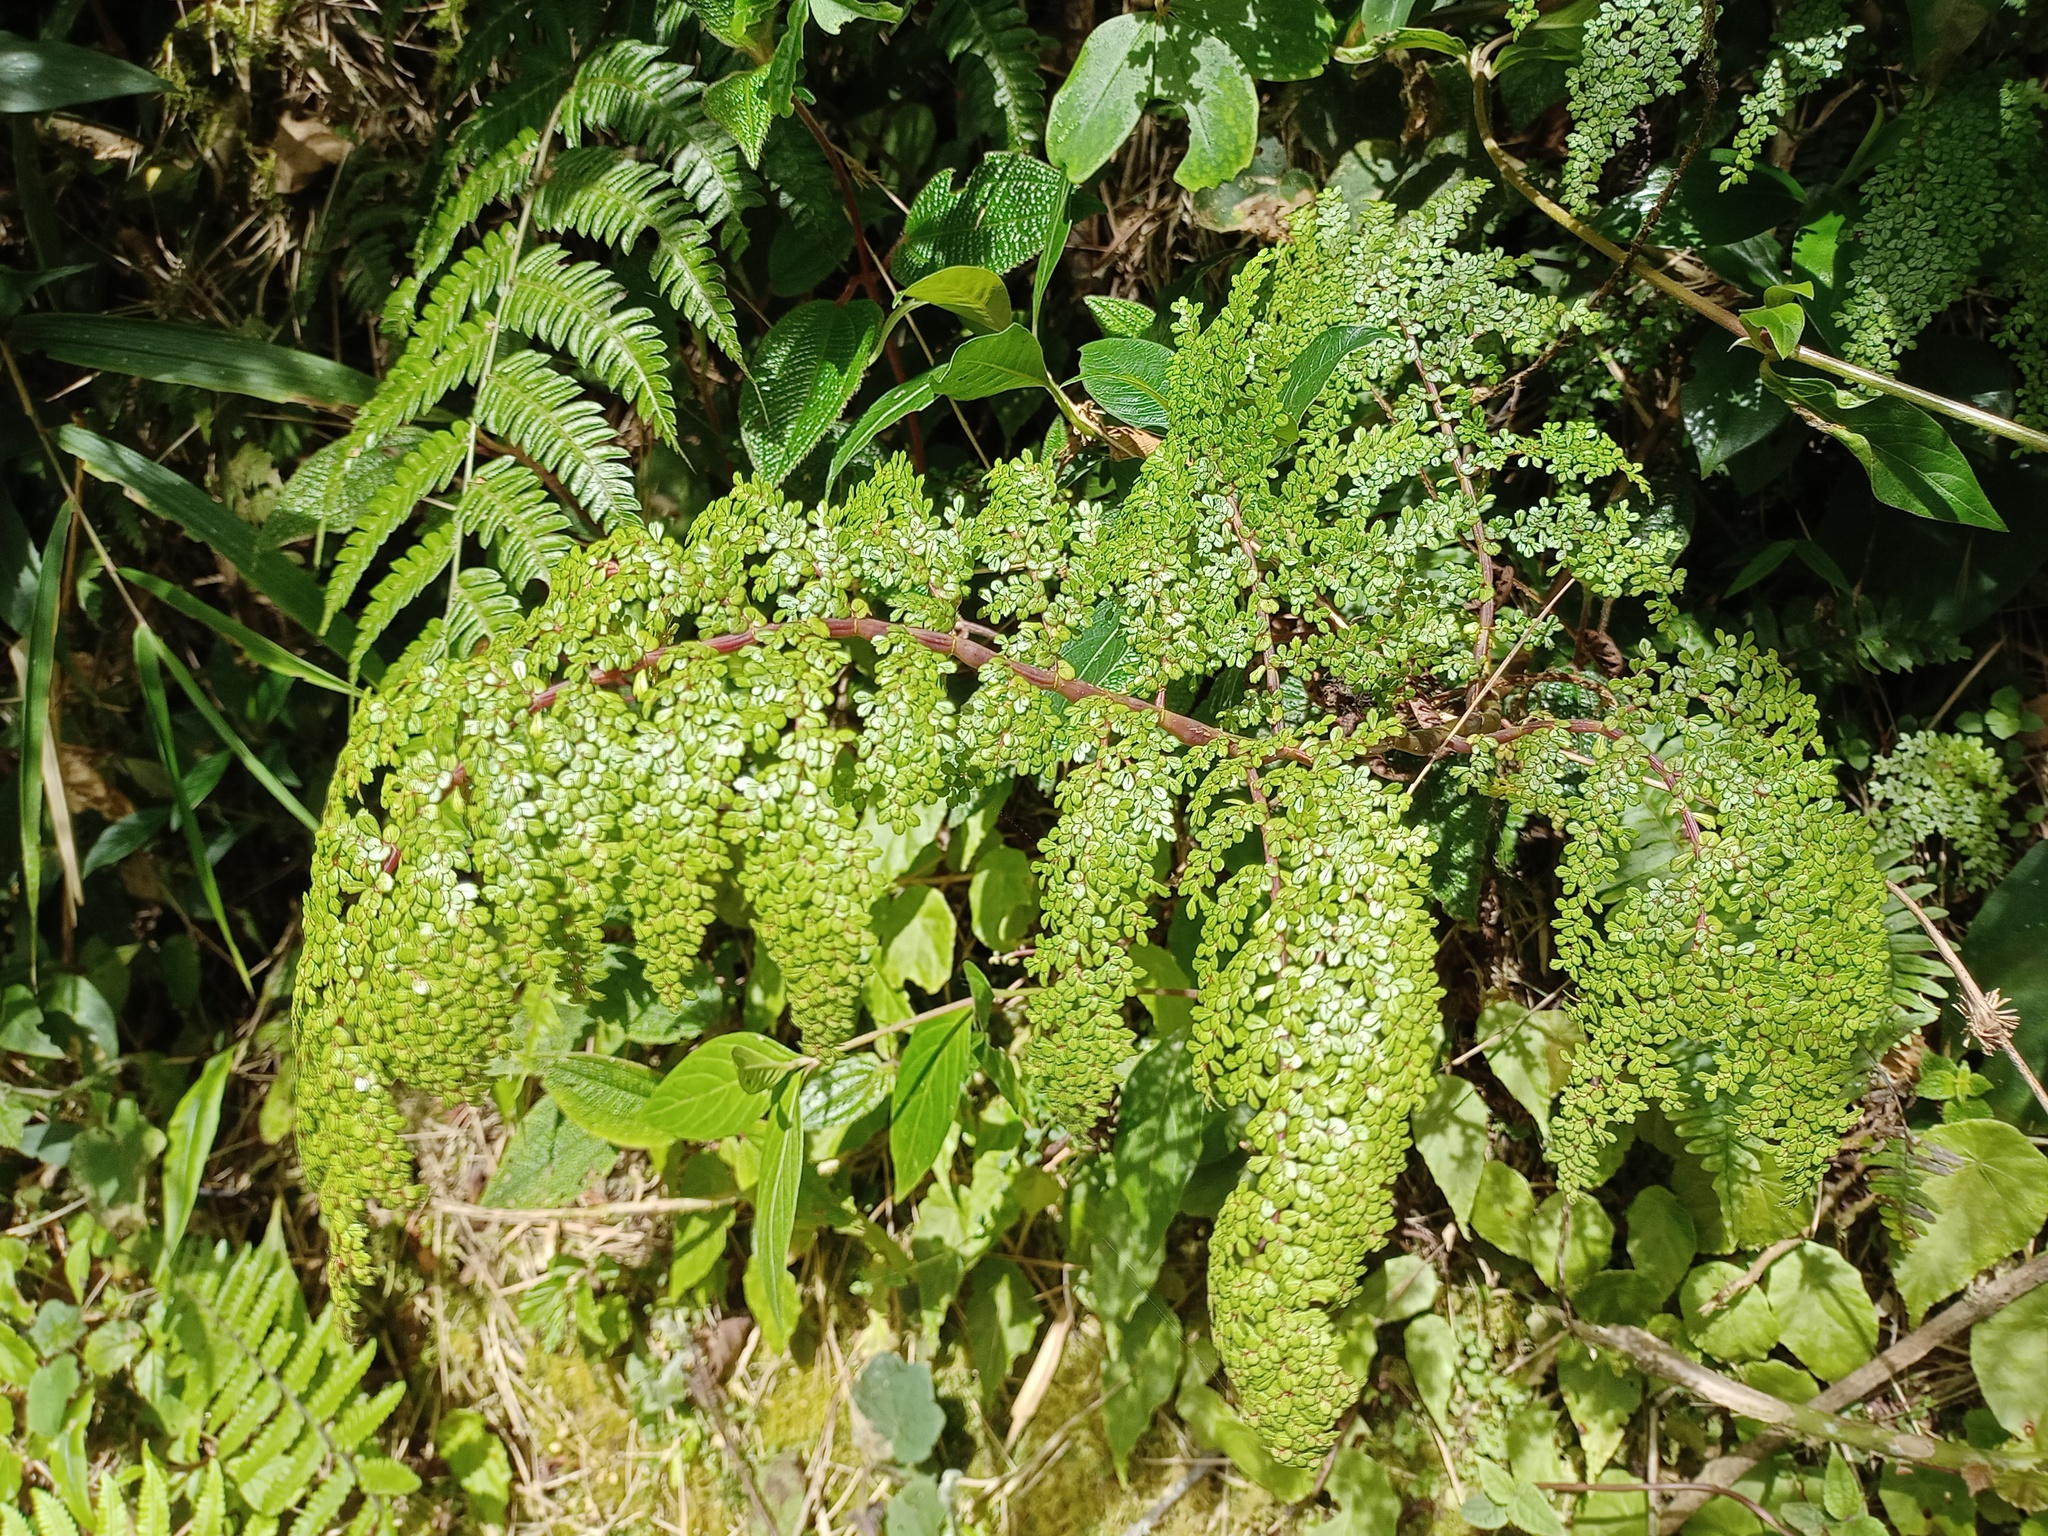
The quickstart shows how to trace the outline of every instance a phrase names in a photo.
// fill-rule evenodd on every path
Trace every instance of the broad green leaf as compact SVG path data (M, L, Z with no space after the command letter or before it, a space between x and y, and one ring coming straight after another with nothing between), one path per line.
M1040 342L1024 326L1014 323L1001 332L969 339L956 349L935 386L937 394L961 401L975 400L1021 388L1050 387Z
M927 1474L919 1474L908 1479L889 1501L885 1517L885 1536L945 1536L950 1524L945 1500L936 1481Z
M994 953L1007 953L1019 948L1037 918L1039 907L1037 886L1028 856L1018 849L1001 844L985 853L977 864L969 886L970 919L975 936Z
M1612 1254L1614 1227L1598 1201L1587 1198L1574 1202L1561 1193L1554 1193L1539 1203L1528 1226L1529 1258L1543 1284L1555 1290L1561 1281L1565 1294L1575 1294L1587 1279L1606 1268Z
M785 1340L796 1324L794 1287L788 1284L786 1269L805 1161L805 1144L800 1077L791 1074L776 1091L759 1138L760 1170L755 1189L755 1214L748 1267L769 1310L766 1322Z
M676 1218L670 1241L670 1268L665 1291L671 1304L709 1275L725 1252L727 1235L737 1219L733 1205L719 1210L683 1213ZM690 1158L672 1184L673 1193L683 1198L708 1199L731 1198L738 1192L731 1170L717 1154L703 1151Z
M844 26L853 20L864 19L890 24L900 21L904 13L901 7L883 0L811 0L810 17L829 35L837 36Z
M1699 460L1701 475L1713 475L1738 454L1762 442L1791 416L1787 404L1766 386L1761 374L1758 355L1753 349L1729 340L1724 333L1715 330L1702 339L1692 354L1692 370L1681 391L1681 416Z
M1117 1332L1115 1352L1107 1356L1102 1365L1104 1431L1119 1478L1127 1478L1130 1452L1150 1427L1158 1409L1173 1396L1183 1357L1183 1329L1179 1316L1155 1297L1149 1297Z
M213 1055L177 1104L167 1124L167 1147L163 1170L160 1251L154 1284L162 1291L196 1202L205 1167L218 1131L222 1100L236 1051L229 1049Z
M502 1526L507 1522L512 1476L508 1452L481 1413L470 1408L442 1412L433 1429L435 1449L457 1481L472 1519L479 1525Z
M1814 288L1810 281L1794 284L1775 284L1767 288L1764 305L1739 311L1738 316L1753 342L1761 343L1759 349L1776 358L1789 358L1798 349L1806 322L1806 312L1800 300L1814 298Z
M40 1366L32 1375L26 1393L25 1418L28 1430L49 1439L57 1436L63 1427L65 1411L81 1383L77 1358L67 1352Z
M337 615L322 633L324 599L319 585L304 569L280 553L260 546L256 530L185 480L133 450L76 427L66 425L59 434L61 446L97 478L120 485L136 503L173 522L231 562L244 580L337 654L345 656L355 647L355 627L344 615ZM382 670L373 658L361 669L373 677Z
M1485 1058L1499 1080L1534 1119L1541 1134L1548 1139L1551 1102L1569 1080L1571 1052L1585 1037L1568 1010L1529 1011L1510 1001L1500 1001L1483 1008L1474 1029L1485 1045Z
M1337 48L1333 54L1338 62L1346 64L1368 63L1395 49L1418 50L1437 53L1461 59L1469 52L1466 45L1455 36L1439 29L1403 27L1374 34L1365 34L1359 44Z
M768 1061L790 1061L795 1054L768 1036L744 1031L715 1038L696 1047L664 1077L649 1098L643 1114L648 1130L670 1140L705 1142L745 1133L755 1126L768 1109L769 1093L745 1089L740 1082L738 1057L753 1056Z
M1075 183L1085 182L1111 158L1136 125L1153 92L1154 58L1164 26L1150 13L1127 13L1111 17L1088 36L1067 78L1053 98L1048 113L1045 144L1047 158Z
M1472 1228L1478 1235L1505 1252L1535 1263L1534 1230L1535 1201L1527 1180L1518 1171L1499 1161L1487 1161L1480 1171L1472 1211Z
M1921 517L1998 530L2007 526L1985 496L1972 468L1940 422L1920 408L1886 395L1861 403L1820 380L1784 376L1767 364L1762 365L1762 378L1775 392L1818 417L1826 431L1844 444L1864 464L1877 499Z
M358 690L345 680L292 653L271 640L149 572L123 566L121 576L179 612L202 623L236 645L251 662L270 671L300 680L330 691L353 696Z
M937 385L945 371L943 364L895 386L874 401L836 445L825 480L825 493L828 497L840 473L880 433L904 418L928 406L938 397Z
M930 995L942 992L952 973L957 934L955 917L943 894L935 886L919 885L902 890L888 903L876 925L879 946L878 967L885 981L895 988L911 982Z
M36 1353L14 1328L0 1322L0 1383L18 1390L25 1389L34 1373L37 1363Z
M141 625L133 632L132 645L139 685L159 757L172 788L178 822L185 835L194 870L224 945L246 991L254 995L254 986L241 955L222 900L205 839L185 789L168 699L162 680L162 663L167 652L153 630Z
M1823 1380L1834 1381L1863 1365L1875 1353L1880 1321L1857 1268L1834 1249L1809 1241L1775 1261L1766 1275L1769 1299L1782 1324L1781 1342Z
M1173 17L1190 28L1220 37L1258 80L1299 80L1319 74L1329 61L1336 25L1328 7L1319 0L1175 0Z
M1174 173L1176 183L1191 190L1203 190L1227 181L1250 164L1257 146L1259 102L1255 84L1244 63L1226 42L1198 28L1170 19L1155 51L1154 94L1181 106L1186 113L1189 147Z
M801 70L804 33L809 14L809 0L790 0L784 20L784 28L761 81L760 90L763 102L775 116L786 118L793 112L795 90Z
M543 1084L566 1118L589 1133L620 1147L659 1147L671 1140L650 1128L644 1110L661 1079L650 1067L608 1056L587 1054L561 1054L550 1058L542 1074Z
M925 1175L940 1152L953 1121L973 1057L972 1000L963 999L956 1005L923 1021L912 1031L899 1065L892 1103L890 1138L895 1187L900 1199Z
M1142 338L1150 331L1157 317L1153 309L1134 300L1092 294L1084 296L1084 302L1105 336L1116 337Z
M1113 690L1120 689L1137 677L1138 660L1123 629L1121 608L1114 597L1099 598L1084 629L1061 647L1061 657L1072 665L1078 680Z
M1659 1302L1670 1295L1685 1277L1698 1250L1693 1218L1671 1190L1653 1184L1639 1192L1628 1209L1626 1247L1635 1272L1653 1285Z
M551 1097L543 1096L525 1113L512 1133L496 1169L479 1198L482 1204L503 1208L546 1209L568 1206L617 1163L618 1149L568 1120Z
M1396 1255L1367 1276L1359 1290L1357 1305L1374 1319L1376 1325L1405 1320L1431 1310L1439 1290L1437 1272L1424 1260L1414 1255Z
M975 1370L985 1408L994 1407L1015 1361L1031 1349L1044 1318L1032 1285L1015 1263L998 1255L983 1258L970 1275L964 1308L965 1340Z
M46 758L53 754L46 744L49 721L50 687L57 644L62 581L75 504L67 498L60 507L40 561L30 628L25 638L27 659L21 682L21 698L17 810L28 949L31 972L37 955L37 927L42 894L42 831L44 812Z
M1111 414L1133 426L1164 436L1171 424L1167 394L1173 351L1169 347L1141 339L1113 337L1086 343L1080 348L1080 373L1083 386L1097 403Z
M2048 1440L2048 1287L2034 1289L1973 1328L1970 1340L1971 1365L1987 1406L2012 1435L2033 1437L2037 1445Z
M869 1362L853 1385L852 1396L855 1408L890 1445L897 1464L911 1468L927 1460L945 1427L945 1414L937 1403L930 1365L906 1361L900 1354L882 1353Z
M29 40L10 31L0 31L0 113L40 114L67 107L124 96L159 92L168 88L166 82L148 71L98 51L58 41Z
M1285 1503L1303 1499L1313 1490L1314 1471L1279 1462L1219 1392L1191 1378L1193 1371L1186 1374L1175 1400L1176 1414L1200 1444L1222 1451L1250 1480Z
M923 187L906 216L903 236L890 262L897 282L907 285L949 266L967 265L1004 273L1041 255L1063 217L1069 190L1066 180L1048 164L1025 155L1001 152L982 157L960 189L952 186L952 172L942 172Z
M331 408L362 405L374 394L378 382L367 374L312 354L206 327L117 315L44 313L21 317L11 332L17 344L74 366L206 389L238 393L278 403L297 403Z
M1448 1432L1455 1427L1450 1418L1450 1407L1459 1368L1459 1349L1449 1323L1436 1314L1426 1314L1411 1320L1403 1334L1404 1353L1419 1396L1439 1426Z
M985 267L963 265L942 268L901 289L898 314L915 302L948 310L977 332L991 333L1003 330L1011 324L1012 312L1004 279Z
M1089 1207L1085 1221L1090 1270L1099 1312L1106 1322L1121 1323L1132 1316L1151 1290L1164 1261L1166 1235L1200 1155L1208 1109L1195 1082L1185 1029L1156 1038L1131 1067L1121 1097L1115 1154L1105 1168L1111 1184Z
M1823 1477L1823 1507L1830 1518L1837 1521L1846 1521L1867 1511L1867 1497L1858 1475L1838 1448L1831 1448Z
M1411 1118L1416 1147L1460 1226L1470 1232L1474 1203L1486 1161L1489 1119L1483 1102L1468 1080L1445 1074Z
M2048 1219L2048 1159L2017 1128L1995 1119L1975 1119L1940 1125L1918 1134L1916 1151L1936 1166L1920 1185L1919 1199L1932 1211L1931 1219L1921 1222L1919 1235L1894 1257L1893 1276L1915 1326L1931 1305L1956 1291L1983 1269L2034 1238Z
M1369 343L1387 338L1391 334L1382 328L1354 324L1331 326L1314 338L1291 363L1280 391L1280 405L1297 424L1320 396L1339 364L1347 357Z
M1579 1438L1587 1477L1595 1477L1619 1449L1629 1424L1642 1401L1644 1379L1617 1356L1604 1352L1597 1356L1576 1340L1567 1340L1559 1352L1557 1370L1560 1391Z
M1763 1285L1753 1285L1715 1312L1703 1316L1702 1309L1709 1300L1744 1273L1742 1266L1715 1260L1692 1269L1679 1289L1680 1310L1689 1339L1702 1350L1724 1361L1739 1362L1763 1359L1781 1338L1782 1324Z
M882 312L869 300L856 300L842 306L819 300L802 304L778 321L756 349L750 376L741 386L740 425L742 438L758 473L770 483L780 483L802 461L849 402L878 345Z
M2012 1043L2038 1076L2048 1077L2048 844L2037 841L1989 897L1970 924L1961 956L1982 987L1999 989L2020 1017ZM2038 1134L2048 1128L2048 1113L2042 1110L2022 1076L2002 1052L1988 1057L1982 1071L1995 1084L1986 1101L1999 1118Z

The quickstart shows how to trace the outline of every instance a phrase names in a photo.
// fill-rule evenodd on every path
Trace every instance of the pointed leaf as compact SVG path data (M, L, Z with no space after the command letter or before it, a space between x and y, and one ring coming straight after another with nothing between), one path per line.
M748 1268L756 1273L758 1293L767 1300L770 1321L776 1333L786 1338L797 1320L791 1308L794 1290L783 1283L805 1159L805 1142L801 1100L802 1078L792 1073L776 1093L760 1142L760 1172L755 1194L755 1217Z
M1117 15L1095 29L1085 41L1074 66L1050 105L1046 129L1046 156L1075 183L1086 181L1113 156L1137 123L1153 93L1154 59L1164 25L1148 12Z
M163 1168L161 1247L154 1284L163 1291L178 1248L195 1205L205 1167L217 1134L223 1095L235 1054L231 1048L210 1057L196 1082L182 1095L167 1124L167 1146Z
M1083 386L1098 404L1115 416L1133 426L1162 435L1171 429L1168 399L1168 378L1174 355L1173 350L1155 342L1132 338L1112 337L1083 344L1080 350L1080 373Z
M741 385L740 426L744 443L758 473L770 483L780 483L797 467L848 404L876 350L883 318L877 305L858 299L842 307L822 300L802 304L778 321L756 349L750 377Z
M79 367L206 389L239 393L274 402L333 407L362 405L374 394L378 382L367 374L312 354L210 328L134 317L98 314L42 313L22 317L13 325L12 338L22 346ZM0 68L4 68L4 46L0 46Z
M932 1166L952 1125L973 1056L972 999L965 1000L919 1024L912 1033L899 1067L892 1105L890 1143L898 1196L906 1194Z
M959 400L975 400L1021 388L1050 386L1039 340L1018 323L996 334L973 338L956 349L935 389L940 395Z

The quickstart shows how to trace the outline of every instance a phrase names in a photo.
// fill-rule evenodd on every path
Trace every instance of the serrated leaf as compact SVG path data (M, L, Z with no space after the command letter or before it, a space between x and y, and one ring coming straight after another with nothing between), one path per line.
M971 1000L965 999L917 1025L905 1046L892 1099L890 1144L896 1190L900 1199L925 1175L938 1155L950 1130L973 1058L973 1010Z
M1008 145L1013 149L1027 147L1038 141L1045 108L1045 89L1039 56L1043 40L1031 27L1022 8L1012 0L940 0L926 25L950 61L956 63L966 53L978 58L987 69L997 104L1004 114Z
M768 65L731 74L711 84L703 95L705 112L732 135L749 164L758 166L762 149L775 116L767 99Z
M849 402L878 346L882 320L880 308L865 299L840 306L820 300L802 304L778 321L756 349L751 374L741 387L740 424L742 438L758 473L770 483L780 483L802 461Z
M551 1097L543 1097L526 1112L508 1141L496 1169L479 1197L482 1204L511 1208L552 1208L570 1204L617 1163L617 1148L570 1121Z
M721 1036L696 1047L664 1077L649 1099L643 1115L647 1126L669 1140L712 1141L751 1130L767 1111L769 1094L741 1087L737 1057L745 1053L766 1060L793 1059L795 1054L768 1036L744 1032Z
M948 266L970 265L1002 274L1042 254L1050 231L1064 212L1069 187L1059 173L1041 161L1012 152L983 156L957 191L952 185L952 172L942 172L923 187L905 218L904 232L890 265L899 284L908 284Z
M1148 306L1134 300L1092 294L1084 296L1083 301L1105 336L1143 338L1157 320L1156 312Z
M566 1118L587 1132L620 1147L657 1147L670 1140L649 1127L644 1112L661 1078L650 1067L608 1056L584 1054L564 1054L550 1058L542 1073L543 1084Z
M1141 339L1114 337L1085 343L1080 350L1080 373L1083 386L1094 400L1113 415L1135 427L1164 436L1172 428L1167 383L1174 355L1171 348Z

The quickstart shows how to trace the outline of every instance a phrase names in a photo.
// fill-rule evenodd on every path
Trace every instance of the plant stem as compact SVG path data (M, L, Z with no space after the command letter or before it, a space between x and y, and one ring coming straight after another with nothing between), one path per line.
M1507 153L1496 140L1490 117L1491 56L1495 43L1476 49L1469 60L1474 85L1473 108L1482 143L1505 181L1547 217L1611 259L1624 264L1661 291L1735 336L1741 343L1762 351L1736 314L1653 267L1639 255L1635 257L1548 196L1527 177L1523 163ZM1865 388L1887 394L2038 451L2048 451L2048 434L1960 401L1928 391L1801 344L1786 358L1833 375Z

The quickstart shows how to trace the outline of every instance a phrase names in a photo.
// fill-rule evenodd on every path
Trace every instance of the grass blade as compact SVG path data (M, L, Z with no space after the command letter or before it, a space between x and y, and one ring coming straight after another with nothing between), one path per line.
M97 314L45 313L23 316L14 324L13 337L17 344L74 366L207 389L229 391L283 404L296 403L330 408L363 405L376 390L375 378L314 354L210 328L136 317Z
M126 580L147 591L173 609L204 624L239 647L251 662L275 673L287 676L351 697L359 691L339 677L297 655L163 579L138 569L123 567L120 572Z
M68 499L60 510L42 555L27 646L24 677L19 777L22 886L27 909L31 978L38 962L36 936L42 876L42 802L44 795L45 739L65 551L73 515L73 505Z
M152 629L139 625L134 634L134 652L138 676L162 764L171 783L178 816L204 895L239 977L247 991L254 993L253 983L233 936L199 825L179 767L168 699L163 682L160 662L170 654Z
M196 709L222 742L277 801L310 831L318 832L319 822L256 755L206 696L191 673L170 649L159 641L161 658Z

